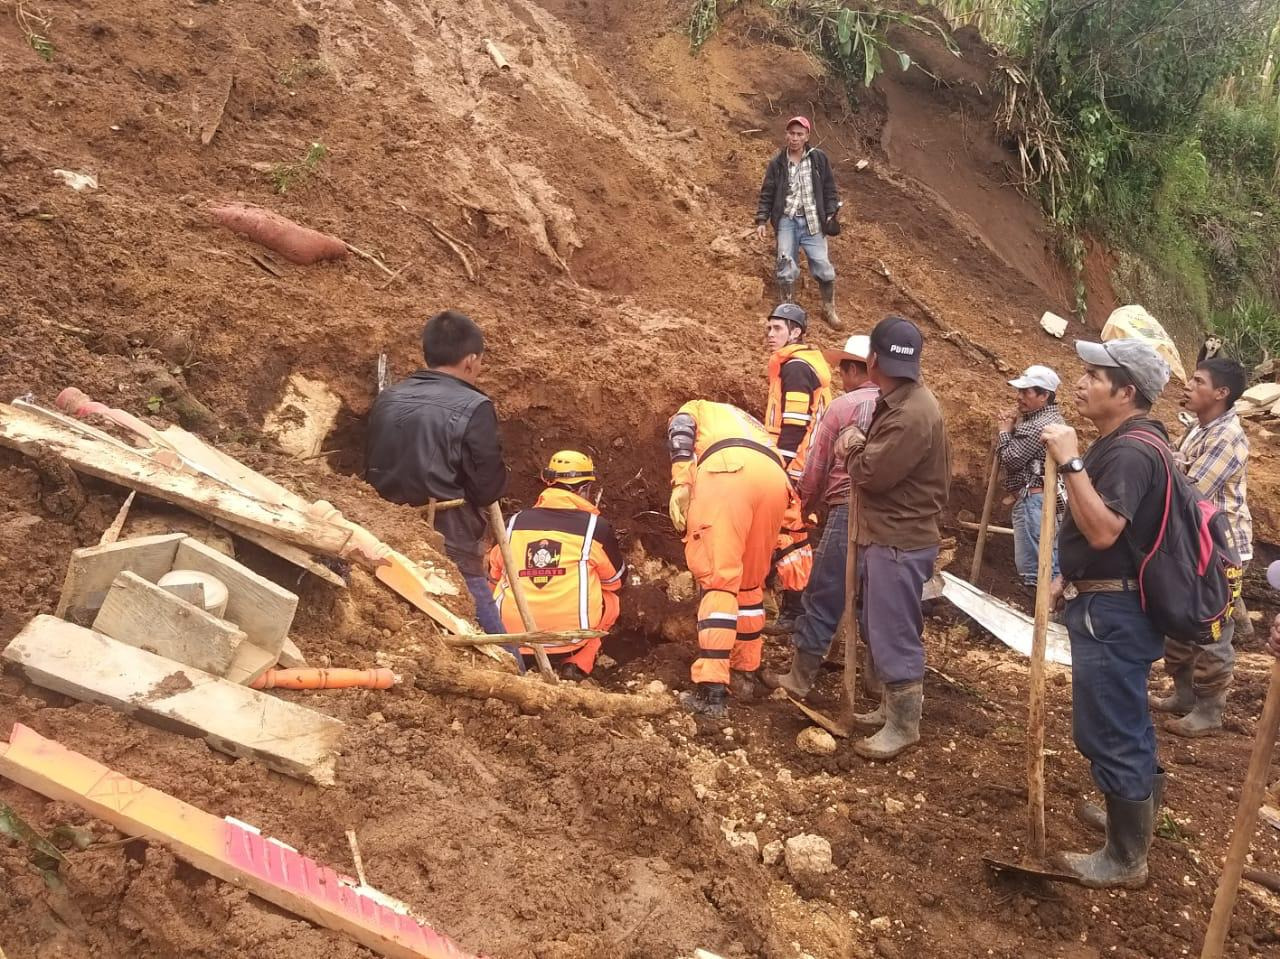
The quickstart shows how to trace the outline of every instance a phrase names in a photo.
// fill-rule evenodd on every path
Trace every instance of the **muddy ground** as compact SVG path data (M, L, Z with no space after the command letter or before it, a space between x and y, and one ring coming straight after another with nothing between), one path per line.
M847 200L844 235L832 244L843 316L859 329L896 310L926 329L925 374L943 401L955 445L954 515L980 505L994 412L1006 403L1005 372L1046 361L1075 376L1071 347L1038 330L1043 310L1069 314L1070 290L1036 208L1007 186L1006 157L990 135L989 56L970 34L958 59L917 36L901 40L932 75L888 73L855 109L756 11L736 13L697 59L679 32L682 3L508 0L468 7L409 0L247 0L179 5L108 0L85 6L54 0L40 7L54 51L47 62L27 43L8 3L0 19L0 395L51 398L67 384L159 421L179 421L306 495L330 500L413 555L430 556L433 542L415 511L382 505L357 478L377 353L388 352L395 375L415 369L421 321L445 305L471 312L489 336L488 374L514 473L510 509L529 501L540 461L562 445L589 448L604 476L605 508L632 548L677 561L681 550L665 519L666 469L659 436L667 415L693 395L761 408L770 256L749 234L758 178L788 115L812 113ZM1023 662L943 608L929 622L930 673L923 744L891 765L865 764L845 748L820 759L795 748L804 720L780 702L735 707L730 729L702 728L676 712L659 721L596 720L426 693L413 682L444 655L427 622L359 572L339 591L237 542L240 559L301 595L292 638L317 663L397 666L407 681L389 692L285 693L348 722L337 787L321 791L114 714L0 676L0 735L16 720L211 812L235 816L342 870L352 868L343 831L356 828L371 884L405 900L468 948L501 958L676 957L701 946L734 957L962 956L1163 957L1197 953L1264 689L1266 660L1245 654L1223 736L1198 742L1162 739L1170 813L1152 852L1152 882L1138 893L1032 890L991 881L980 861L987 851L1016 857L1024 835ZM73 853L65 889L50 891L18 845L0 845L0 946L8 956L357 956L367 952L183 864L155 844L125 841L78 810L1 783L0 796L42 828L88 824L107 845ZM0 642L55 605L70 550L96 542L124 495L0 450ZM228 197L258 202L338 235L403 272L393 279L364 259L307 268L253 262L253 246L212 226L203 204ZM1092 787L1070 740L1068 676L1054 672L1049 694L1049 846L1073 849L1093 840L1069 813ZM261 425L294 372L325 382L343 402L323 458L292 461ZM606 647L618 666L599 673L607 689L682 688L693 649L627 629ZM837 872L803 882L725 837L724 827L764 845L806 831L831 840ZM1279 955L1280 899L1246 884L1238 907L1232 956ZM1255 428L1252 490L1260 540L1278 541L1275 446ZM992 544L982 586L1006 595L1012 574L1008 544ZM1093 306L1078 336L1111 306L1102 250L1088 278ZM1280 836L1264 825L1254 841L1255 866L1280 873ZM96 174L98 190L76 194L50 172L56 168ZM464 241L475 280L432 228ZM493 38L512 64L500 72L482 48ZM823 679L821 703L834 703L836 674ZM326 148L312 170L302 160L313 142ZM812 337L826 347L842 338L819 326ZM964 572L972 539L957 529ZM1269 613L1256 573L1250 595Z

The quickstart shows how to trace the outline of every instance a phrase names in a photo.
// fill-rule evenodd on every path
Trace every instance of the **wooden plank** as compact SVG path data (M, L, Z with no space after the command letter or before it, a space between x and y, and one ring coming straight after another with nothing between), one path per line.
M273 506L230 489L216 480L166 467L148 456L111 446L6 404L0 404L0 444L32 456L46 449L63 458L74 470L131 488L179 506L235 522L318 553L340 556L351 535L351 529L316 518L293 508Z
M303 569L339 588L347 589L347 583L340 575L318 562L303 549L254 530L249 529L239 524L212 518L218 526Z
M204 739L213 749L239 757L253 759L278 772L323 785L332 785L343 724L332 717L167 659L50 616L37 616L4 650L2 657L16 666L33 683L83 701L99 703L175 732Z
M124 571L115 579L93 624L93 629L116 640L221 677L230 666L246 636L244 631L132 572Z
M276 665L278 659L275 655L252 644L246 642L237 649L235 658L226 671L221 674L225 680L247 687Z
M308 665L302 652L292 640L286 639L278 658L278 665L283 668L304 668Z
M478 632L476 628L447 609L428 595L428 588L425 579L411 560L394 550L390 550L387 558L388 562L376 569L375 576L396 593L426 614L447 631L455 635L468 635Z
M153 582L172 568L178 542L186 537L186 533L167 533L157 535L133 538L73 551L55 615L85 625L91 623L117 575L127 570Z
M223 618L239 626L245 633L250 643L278 658L291 626L298 602L296 595L191 537L178 544L174 561L174 569L190 569L211 574L227 586L229 596Z
M15 723L7 745L0 742L0 774L51 799L74 804L129 836L144 837L161 845L187 863L320 926L338 931L389 959L482 959L413 917L407 906L305 857L285 844L262 836L257 829L235 820L219 818L128 777Z

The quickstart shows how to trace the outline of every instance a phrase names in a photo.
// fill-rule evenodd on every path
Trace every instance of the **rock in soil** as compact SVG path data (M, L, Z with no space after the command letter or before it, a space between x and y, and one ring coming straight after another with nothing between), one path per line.
M788 871L794 879L802 879L825 874L835 870L830 843L824 837L807 834L800 834L786 840L784 848L785 863Z
M801 731L796 738L796 745L802 751L813 755L824 756L833 754L836 749L836 743L832 735L820 727L812 726Z

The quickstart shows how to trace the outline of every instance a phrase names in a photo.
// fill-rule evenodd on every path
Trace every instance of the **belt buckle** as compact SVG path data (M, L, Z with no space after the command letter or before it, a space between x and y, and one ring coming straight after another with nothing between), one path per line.
M1079 592L1074 583L1067 583L1064 588L1063 595L1064 600L1069 601L1075 600L1079 596Z

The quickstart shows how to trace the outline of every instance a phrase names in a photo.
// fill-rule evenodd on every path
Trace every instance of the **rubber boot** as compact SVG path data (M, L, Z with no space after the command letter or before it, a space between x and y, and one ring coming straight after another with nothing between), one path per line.
M874 760L887 760L895 757L919 740L919 727L922 713L923 685L921 681L886 684L884 706L886 719L883 727L875 734L854 744L853 749L861 757Z
M1189 665L1171 674L1174 684L1172 695L1162 697L1149 695L1149 704L1150 708L1157 711L1170 713L1185 714L1192 710L1196 703L1193 687L1193 667Z
M793 655L790 670L786 673L780 673L768 670L763 671L760 678L762 683L770 689L783 689L794 698L802 700L807 696L815 683L823 662L823 657L810 653L797 650Z
M1228 692L1224 689L1216 693L1206 695L1196 694L1194 707L1187 715L1163 724L1165 730L1178 736L1186 738L1197 738L1209 735L1222 729L1222 718Z
M1235 636L1244 641L1254 636L1255 629L1242 596L1235 600L1233 611L1233 619L1235 626Z
M746 701L754 700L760 694L761 678L757 671L747 671L731 669L729 692L735 698Z
M1154 794L1143 801L1133 802L1109 795L1105 796L1106 814L1106 841L1102 848L1093 853L1062 853L1057 858L1057 865L1089 888L1141 888L1147 881L1147 855L1151 844L1154 826Z
M682 706L692 713L712 719L721 720L727 718L727 685L718 683L697 683L693 690L687 690L680 693L679 700Z
M1075 813L1078 819L1086 825L1100 832L1105 832L1107 819L1105 810L1096 803L1083 803L1077 806ZM1158 818L1162 805L1166 781L1166 770L1162 767L1157 767L1152 786L1153 819Z
M835 330L842 330L843 326L840 320L836 309L834 280L828 281L819 281L822 303L823 317L828 326Z
M772 636L779 635L789 635L794 629L796 620L803 612L802 592L793 590L781 590L780 595L780 600L778 612L775 620L765 625L761 631L766 635Z
M886 698L883 685L881 683L881 696L879 704L875 710L865 713L857 713L853 715L853 720L856 724L878 729L884 726L887 721Z
M779 303L794 303L794 281L789 281L777 280L777 286Z
M577 665L573 663L565 663L560 666L557 671L561 678L573 682L582 682L588 680L590 676Z

